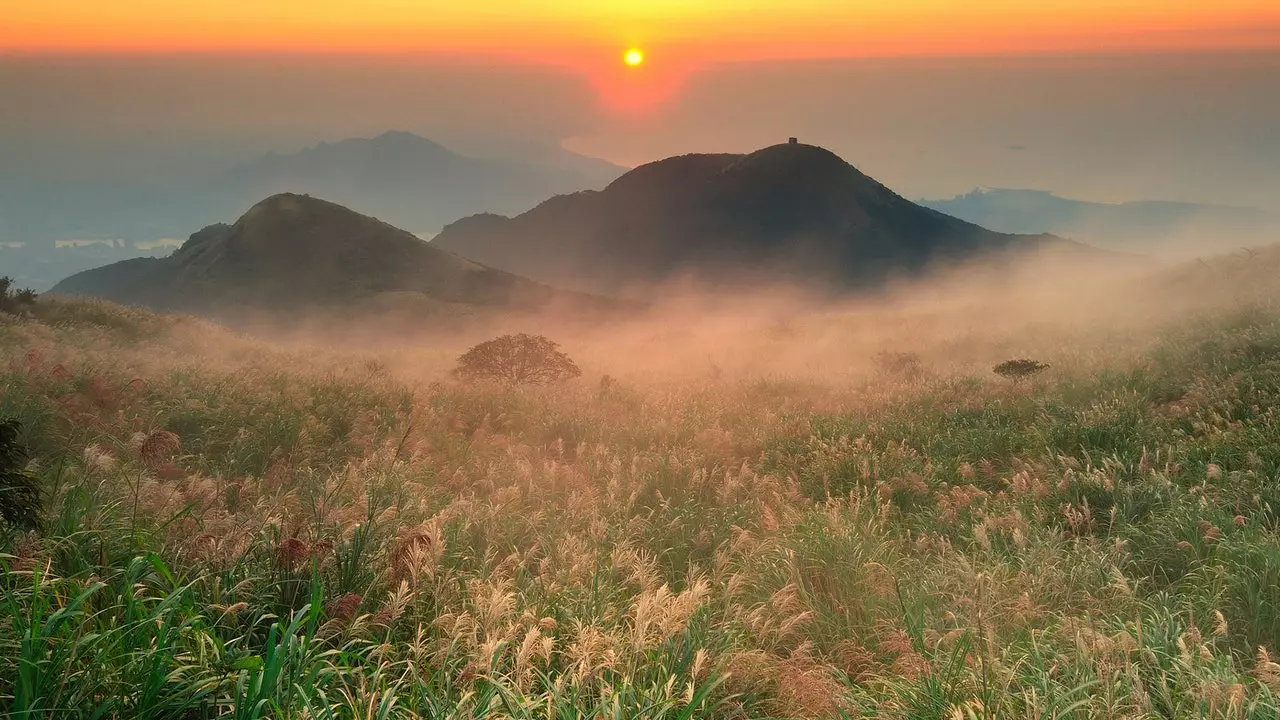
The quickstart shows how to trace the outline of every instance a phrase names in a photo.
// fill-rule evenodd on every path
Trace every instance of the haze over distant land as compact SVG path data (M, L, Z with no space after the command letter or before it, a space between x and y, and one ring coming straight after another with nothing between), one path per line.
M292 314L313 309L365 312L409 304L426 317L447 304L464 311L475 305L532 311L552 304L590 306L593 301L525 280L602 295L639 293L646 298L664 297L672 280L726 289L794 287L808 292L841 295L920 275L939 266L960 264L1004 253L1061 251L1073 258L1103 258L1104 254L1049 235L1003 235L909 202L823 148L789 142L746 154L685 155L647 164L625 174L604 189L557 196L514 218L482 213L449 225L431 243L340 205L306 195L277 194L253 205L234 225L216 224L197 232L171 257L133 259L73 275L52 288L55 293L89 295L126 303L224 316L248 313Z
M1260 0L1110 3L1099 0L975 0L958 12L928 0L885 4L806 0L592 3L581 0L499 0L472 7L376 2L354 14L337 2L194 0L154 13L147 4L49 0L6 7L0 35L0 265L44 288L60 273L96 264L98 251L54 253L45 241L179 239L274 192L308 192L342 202L423 235L482 210L512 215L560 192L601 187L625 168L685 153L728 153L775 144L791 136L830 149L905 198L948 198L978 187L1042 188L1061 197L1101 203L1150 200L1256 208L1280 215L1280 9ZM622 53L633 46L644 49L642 64L627 67ZM438 153L434 142L473 162Z
M373 137L322 143L294 153L271 153L228 169L207 169L189 178L172 178L147 186L145 171L137 182L90 184L79 194L73 185L70 199L56 188L28 190L30 197L15 194L0 221L0 235L31 242L68 238L120 238L138 240L179 236L240 211L262 197L277 192L312 193L360 208L399 226L429 235L461 216L478 212L519 212L554 194L602 187L626 169L559 149L549 149L532 159L477 158L458 154L433 141L405 132L385 132Z
M922 205L997 231L1018 233L1049 232L1099 246L1164 255L1228 249L1280 241L1280 215L1246 207L1147 200L1116 203L1096 203L1063 198L1047 191L980 188L947 200L922 200Z
M706 62L682 76L668 95L640 109L620 110L606 105L593 78L549 62L400 55L11 55L0 58L0 219L12 217L12 209L37 206L90 218L163 187L213 177L272 152L288 154L323 142L405 129L468 155L534 160L560 145L628 166L686 152L731 152L783 141L788 135L828 147L907 197L951 197L976 186L1044 188L1066 197L1097 201L1156 199L1275 208L1280 205L1280 147L1273 128L1280 126L1280 56L1273 52L1235 53L964 57ZM634 77L615 82L618 92L645 90ZM652 49L649 63L661 69L662 48Z

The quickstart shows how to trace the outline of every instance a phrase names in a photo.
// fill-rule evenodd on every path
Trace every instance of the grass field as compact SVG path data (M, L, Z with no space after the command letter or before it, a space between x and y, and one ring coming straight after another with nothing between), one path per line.
M455 383L447 374L462 339L399 348L330 350L263 343L203 322L81 301L44 300L31 318L0 320L0 418L18 419L44 499L41 531L5 530L0 628L0 707L15 718L1230 718L1275 719L1280 705L1280 309L1263 297L1117 320L1095 314L1045 320L1032 312L1003 323L970 311L833 311L738 325L706 347L682 350L675 331L638 331L603 342L557 337L585 371L581 380L543 389ZM990 373L993 363L1026 354L1053 367L1015 383ZM872 360L879 351L913 353L911 361Z

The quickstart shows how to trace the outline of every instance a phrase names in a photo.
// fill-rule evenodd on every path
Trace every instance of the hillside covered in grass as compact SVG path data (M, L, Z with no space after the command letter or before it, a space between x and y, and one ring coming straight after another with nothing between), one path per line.
M92 302L43 299L29 316L0 320L0 417L19 421L28 472L42 492L39 529L4 526L0 631L0 707L20 718L250 718L1276 718L1280 702L1280 312L1264 292L1238 298L1241 277L1260 272L1257 258L1191 267L1172 279L1220 301L1158 312L1087 297L1041 305L1007 298L820 309L710 323L644 325L555 338L582 365L582 379L546 389L457 383L448 371L474 338L456 337L384 351L267 344L201 321ZM997 363L1025 356L1051 367L1017 382L990 372Z

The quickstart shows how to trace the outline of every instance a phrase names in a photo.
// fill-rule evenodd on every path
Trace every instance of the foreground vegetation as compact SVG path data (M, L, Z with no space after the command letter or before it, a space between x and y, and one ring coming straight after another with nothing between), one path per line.
M0 322L0 417L18 420L43 501L41 529L5 531L0 626L0 707L21 718L576 718L864 718L1276 718L1280 707L1280 521L1280 313L1252 305L1164 323L1141 343L1027 347L1052 367L1019 381L905 351L837 384L806 377L737 375L714 368L695 380L640 379L588 361L583 379L544 389L450 381L444 351L424 355L419 373L400 373L378 355L323 355L268 346L201 323L95 304L41 301L35 317ZM778 347L802 341L776 331Z

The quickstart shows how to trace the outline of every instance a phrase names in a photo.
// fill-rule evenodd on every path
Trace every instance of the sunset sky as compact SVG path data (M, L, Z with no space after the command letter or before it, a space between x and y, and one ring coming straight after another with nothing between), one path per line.
M468 3L415 0L366 0L359 2L324 0L118 0L110 3L97 0L0 1L0 47L22 52L73 51L149 52L226 50L427 52L513 55L548 60L580 59L608 49L634 45L659 47L686 58L743 59L1086 50L1171 50L1275 47L1280 39L1280 4L1270 0L1038 0L971 0L961 3L945 0L488 0Z
M248 162L266 151L291 152L315 143L400 129L412 131L465 151L499 153L515 147L564 147L629 166L680 152L745 151L794 135L831 148L905 195L939 196L981 185L1035 187L1093 199L1180 199L1280 206L1280 142L1280 3L1275 0L966 0L363 0L0 0L0 190L99 182L104 178L164 178ZM633 67L623 61L631 47L644 51L644 62Z

